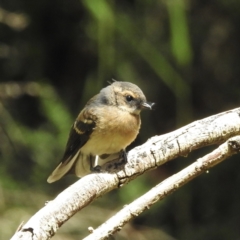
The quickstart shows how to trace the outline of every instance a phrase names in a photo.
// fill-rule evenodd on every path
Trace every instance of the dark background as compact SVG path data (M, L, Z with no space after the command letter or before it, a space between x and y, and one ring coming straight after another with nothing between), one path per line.
M63 153L70 127L79 111L90 97L99 92L112 78L123 81L130 81L142 88L149 101L157 102L155 111L142 113L143 122L141 132L137 139L128 149L143 143L152 136L167 133L191 122L239 106L240 82L240 0L210 0L206 1L200 0L187 1L179 0L158 1L148 0L136 1L130 0L113 1L85 0L43 0L39 1L25 0L0 0L0 209L1 239L9 239L21 221L27 221L46 201L51 199L77 179L73 177L67 177L51 185L46 182L47 177L59 161ZM144 213L126 226L117 234L116 239L160 239L209 240L240 239L240 192L239 157L237 156L211 169L208 174L202 175ZM74 216L69 222L65 224L53 239L80 239L88 234L87 227L91 226L95 228L118 210L167 177L180 170L211 150L207 148L196 151L185 158L177 159L137 179L124 188L114 191L95 201L91 206Z

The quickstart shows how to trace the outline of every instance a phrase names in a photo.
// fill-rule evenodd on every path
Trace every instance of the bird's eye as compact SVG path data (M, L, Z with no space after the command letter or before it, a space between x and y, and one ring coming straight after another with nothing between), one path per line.
M130 102L134 99L131 95L127 95L126 98L127 101Z

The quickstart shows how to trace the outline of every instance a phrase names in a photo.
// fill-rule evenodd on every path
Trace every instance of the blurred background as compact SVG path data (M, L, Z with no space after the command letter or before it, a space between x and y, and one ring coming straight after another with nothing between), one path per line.
M149 101L157 102L155 111L142 113L142 129L137 139L129 148L142 144L152 136L167 133L196 120L240 106L240 1L208 0L168 0L164 1L142 0L91 0L61 0L55 1L43 0L39 1L25 0L0 0L0 211L1 239L9 239L22 221L26 221L41 207L77 179L73 176L66 177L55 183L47 184L46 179L59 162L62 156L71 126L80 109L84 106L87 100L94 95L112 79L132 82L142 88ZM238 155L215 167L208 173L197 178L164 200L156 204L123 228L123 230L115 235L116 240L133 239L152 239L171 240L176 239L193 240L209 240L240 239L240 192L236 189L240 184L240 162ZM164 179L182 169L211 150L210 147L196 151L185 158L180 158L142 176L123 188L107 194L76 215L62 227L53 239L58 240L71 240L80 239L88 234L87 226L95 228L124 206Z

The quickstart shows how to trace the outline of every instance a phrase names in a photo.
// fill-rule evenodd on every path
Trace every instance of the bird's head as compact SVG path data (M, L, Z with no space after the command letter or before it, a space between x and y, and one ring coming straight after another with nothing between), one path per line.
M154 104L146 101L146 98L144 94L140 88L136 85L132 83L128 82L124 82L114 81L112 84L105 88L101 91L102 96L107 104L116 106L121 109L121 110L130 112L132 114L139 115L142 109L149 109L151 110Z

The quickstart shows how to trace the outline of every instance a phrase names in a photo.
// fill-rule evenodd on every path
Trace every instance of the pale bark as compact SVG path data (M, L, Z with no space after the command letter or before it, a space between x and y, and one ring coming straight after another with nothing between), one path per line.
M240 108L225 112L194 122L168 134L153 137L144 144L131 150L128 154L128 161L125 165L119 164L119 160L114 162L109 163L104 166L101 173L93 173L81 179L62 192L53 200L40 210L24 225L15 234L12 239L39 239L43 240L48 239L55 234L59 227L77 212L86 206L98 197L113 189L123 185L140 175L159 166L168 161L180 156L186 156L193 150L206 146L226 142L213 152L207 155L185 169L161 183L149 192L152 199L146 200L146 204L141 202L145 195L137 200L129 213L127 208L125 216L120 213L119 223L114 225L113 220L108 224L104 224L104 229L105 235L98 233L96 229L87 239L104 239L110 234L119 229L130 220L129 214L133 216L137 215L157 201L161 199L204 171L238 151L238 138L227 141L230 138L240 134ZM95 234L95 238L90 238ZM152 195L153 192L156 196Z

